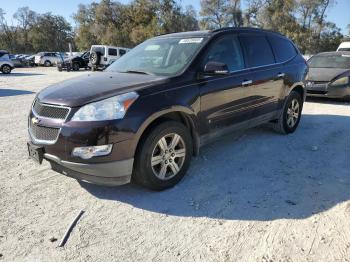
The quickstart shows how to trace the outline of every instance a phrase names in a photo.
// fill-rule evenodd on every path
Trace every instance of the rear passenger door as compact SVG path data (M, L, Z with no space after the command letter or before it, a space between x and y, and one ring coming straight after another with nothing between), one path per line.
M254 108L254 117L266 116L267 117L273 117L277 110L280 100L283 96L284 88L284 76L283 67L281 64L277 64L275 60L274 54L265 34L251 33L241 33L239 37L243 50L246 64L250 71L249 83L245 86L254 97L254 101L252 105Z

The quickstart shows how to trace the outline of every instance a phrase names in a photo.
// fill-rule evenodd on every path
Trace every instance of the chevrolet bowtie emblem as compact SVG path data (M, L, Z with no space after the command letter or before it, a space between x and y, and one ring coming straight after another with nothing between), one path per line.
M31 119L32 124L38 124L40 121L38 118L34 117Z

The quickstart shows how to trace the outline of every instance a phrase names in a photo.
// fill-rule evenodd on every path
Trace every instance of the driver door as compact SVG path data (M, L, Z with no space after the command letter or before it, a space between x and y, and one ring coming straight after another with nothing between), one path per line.
M252 103L254 99L251 95L249 87L250 71L246 69L240 44L238 37L234 34L227 34L217 39L212 43L204 57L202 64L202 69L209 62L218 62L226 64L230 72L226 75L210 76L205 76L200 82L199 86L201 97L201 111L200 115L201 123L201 130L208 134L218 131L221 134L225 129L248 120L252 117L253 110Z

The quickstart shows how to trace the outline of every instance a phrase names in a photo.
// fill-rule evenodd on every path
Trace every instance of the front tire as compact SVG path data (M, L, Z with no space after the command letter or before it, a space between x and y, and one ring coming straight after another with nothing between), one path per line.
M12 69L11 68L10 66L5 64L5 66L4 64L1 68L2 73L5 74L10 74Z
M181 123L174 121L168 121L160 124L152 129L141 141L136 157L134 180L139 183L153 190L160 191L174 186L182 179L188 170L192 155L193 152L192 139L188 128Z
M303 101L299 93L295 91L291 91L290 95L285 99L287 99L282 110L278 119L273 124L273 128L278 132L282 134L287 134L295 132L300 122L303 105Z
M73 69L73 71L79 71L80 69L79 63L73 63L72 67Z

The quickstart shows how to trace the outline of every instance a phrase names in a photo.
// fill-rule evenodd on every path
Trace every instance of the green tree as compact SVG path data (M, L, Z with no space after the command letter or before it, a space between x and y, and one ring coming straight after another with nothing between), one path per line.
M63 51L68 49L68 43L72 43L74 39L74 34L73 34L71 25L61 16L52 15L51 13L47 13L39 16L37 22L30 28L29 35L29 41L30 41L34 51Z
M37 19L38 15L33 11L28 8L30 7L22 7L17 10L13 17L18 21L18 28L19 28L18 32L21 44L21 52L27 53L25 52L32 50L31 44L30 44L28 40L28 36L30 29L37 21Z
M76 33L76 42L79 49L88 48L93 44L106 44L129 47L132 47L145 40L156 35L174 32L194 30L198 30L198 24L193 7L188 7L184 10L175 0L135 0L126 5L115 1L108 0L104 0L99 3L93 3L90 5L80 5L78 11L73 17L78 25Z
M200 14L201 18L200 25L202 29L213 29L231 26L241 26L243 23L242 13L240 5L240 0L201 0L200 3L201 7Z
M0 43L1 49L5 49L9 51L13 51L19 49L18 34L18 32L17 27L12 26L8 25L8 24L5 18L5 12L1 7L0 9Z

